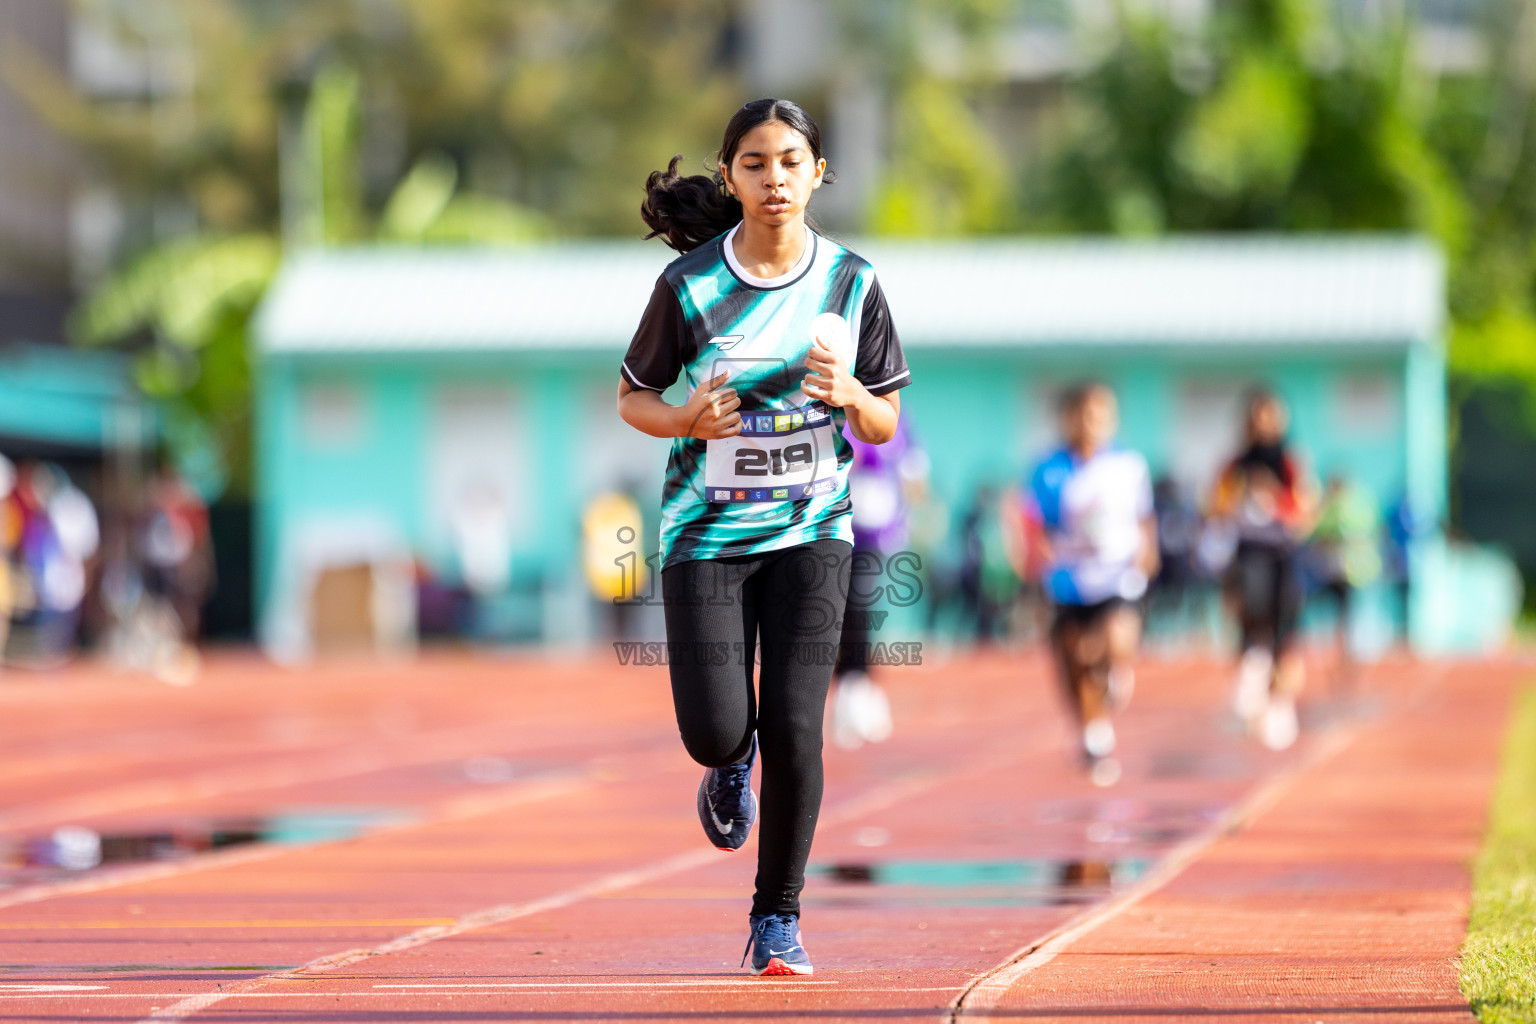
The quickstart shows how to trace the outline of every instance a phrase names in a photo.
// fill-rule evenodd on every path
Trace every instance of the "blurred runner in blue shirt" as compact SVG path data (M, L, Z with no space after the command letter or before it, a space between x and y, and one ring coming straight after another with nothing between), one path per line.
M1158 550L1150 475L1143 456L1113 443L1119 420L1114 392L1099 382L1070 388L1060 406L1064 446L1038 465L1030 481L1026 504L1026 522L1045 592L1056 608L1050 635L1064 689L1081 727L1082 756L1096 785L1110 785L1119 779L1120 766L1114 755L1117 743L1109 715L1128 701L1133 687L1132 663L1140 639L1142 599L1157 568Z

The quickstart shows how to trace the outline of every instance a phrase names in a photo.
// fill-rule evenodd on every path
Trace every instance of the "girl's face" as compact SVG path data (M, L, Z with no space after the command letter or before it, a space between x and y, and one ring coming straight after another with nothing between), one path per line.
M756 127L743 137L729 165L721 164L721 173L742 203L745 218L777 227L803 217L812 192L821 185L827 161L814 157L804 136L780 122L770 121Z
M1276 400L1264 400L1254 404L1249 410L1248 423L1249 441L1264 444L1276 444L1282 440L1287 426L1287 416L1284 407Z
M1117 402L1111 392L1095 389L1085 395L1077 407L1066 415L1064 427L1069 446L1081 452L1096 452L1104 448L1113 438L1118 428Z

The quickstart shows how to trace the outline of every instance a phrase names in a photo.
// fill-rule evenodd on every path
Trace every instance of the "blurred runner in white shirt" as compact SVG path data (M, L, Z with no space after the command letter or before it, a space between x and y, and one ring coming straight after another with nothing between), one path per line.
M1064 446L1044 460L1033 473L1026 498L1026 520L1031 544L1039 551L1043 589L1055 608L1050 637L1066 694L1080 724L1083 759L1096 785L1112 785L1121 775L1111 714L1128 701L1133 687L1133 663L1141 633L1140 602L1157 567L1158 551L1150 475L1142 455L1114 444L1119 419L1114 392L1099 382L1071 388L1063 398L1060 411Z

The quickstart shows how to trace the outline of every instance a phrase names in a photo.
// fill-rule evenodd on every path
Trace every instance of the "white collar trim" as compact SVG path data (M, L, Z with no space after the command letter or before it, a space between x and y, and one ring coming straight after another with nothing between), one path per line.
M774 289L793 282L805 273L815 255L816 248L812 230L807 224L805 228L806 235L803 253L796 265L784 274L773 278L762 278L751 274L744 269L736 257L733 242L741 226L739 221L727 234L723 242L724 257L731 271L746 284L759 288Z

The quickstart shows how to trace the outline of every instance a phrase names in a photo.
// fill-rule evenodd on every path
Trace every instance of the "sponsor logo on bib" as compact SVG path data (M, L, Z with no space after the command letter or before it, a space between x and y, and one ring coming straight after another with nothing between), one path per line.
M753 412L742 414L742 430L732 437L709 440L705 457L704 494L713 502L779 502L832 493L838 484L835 438L828 411L818 404L767 413Z

